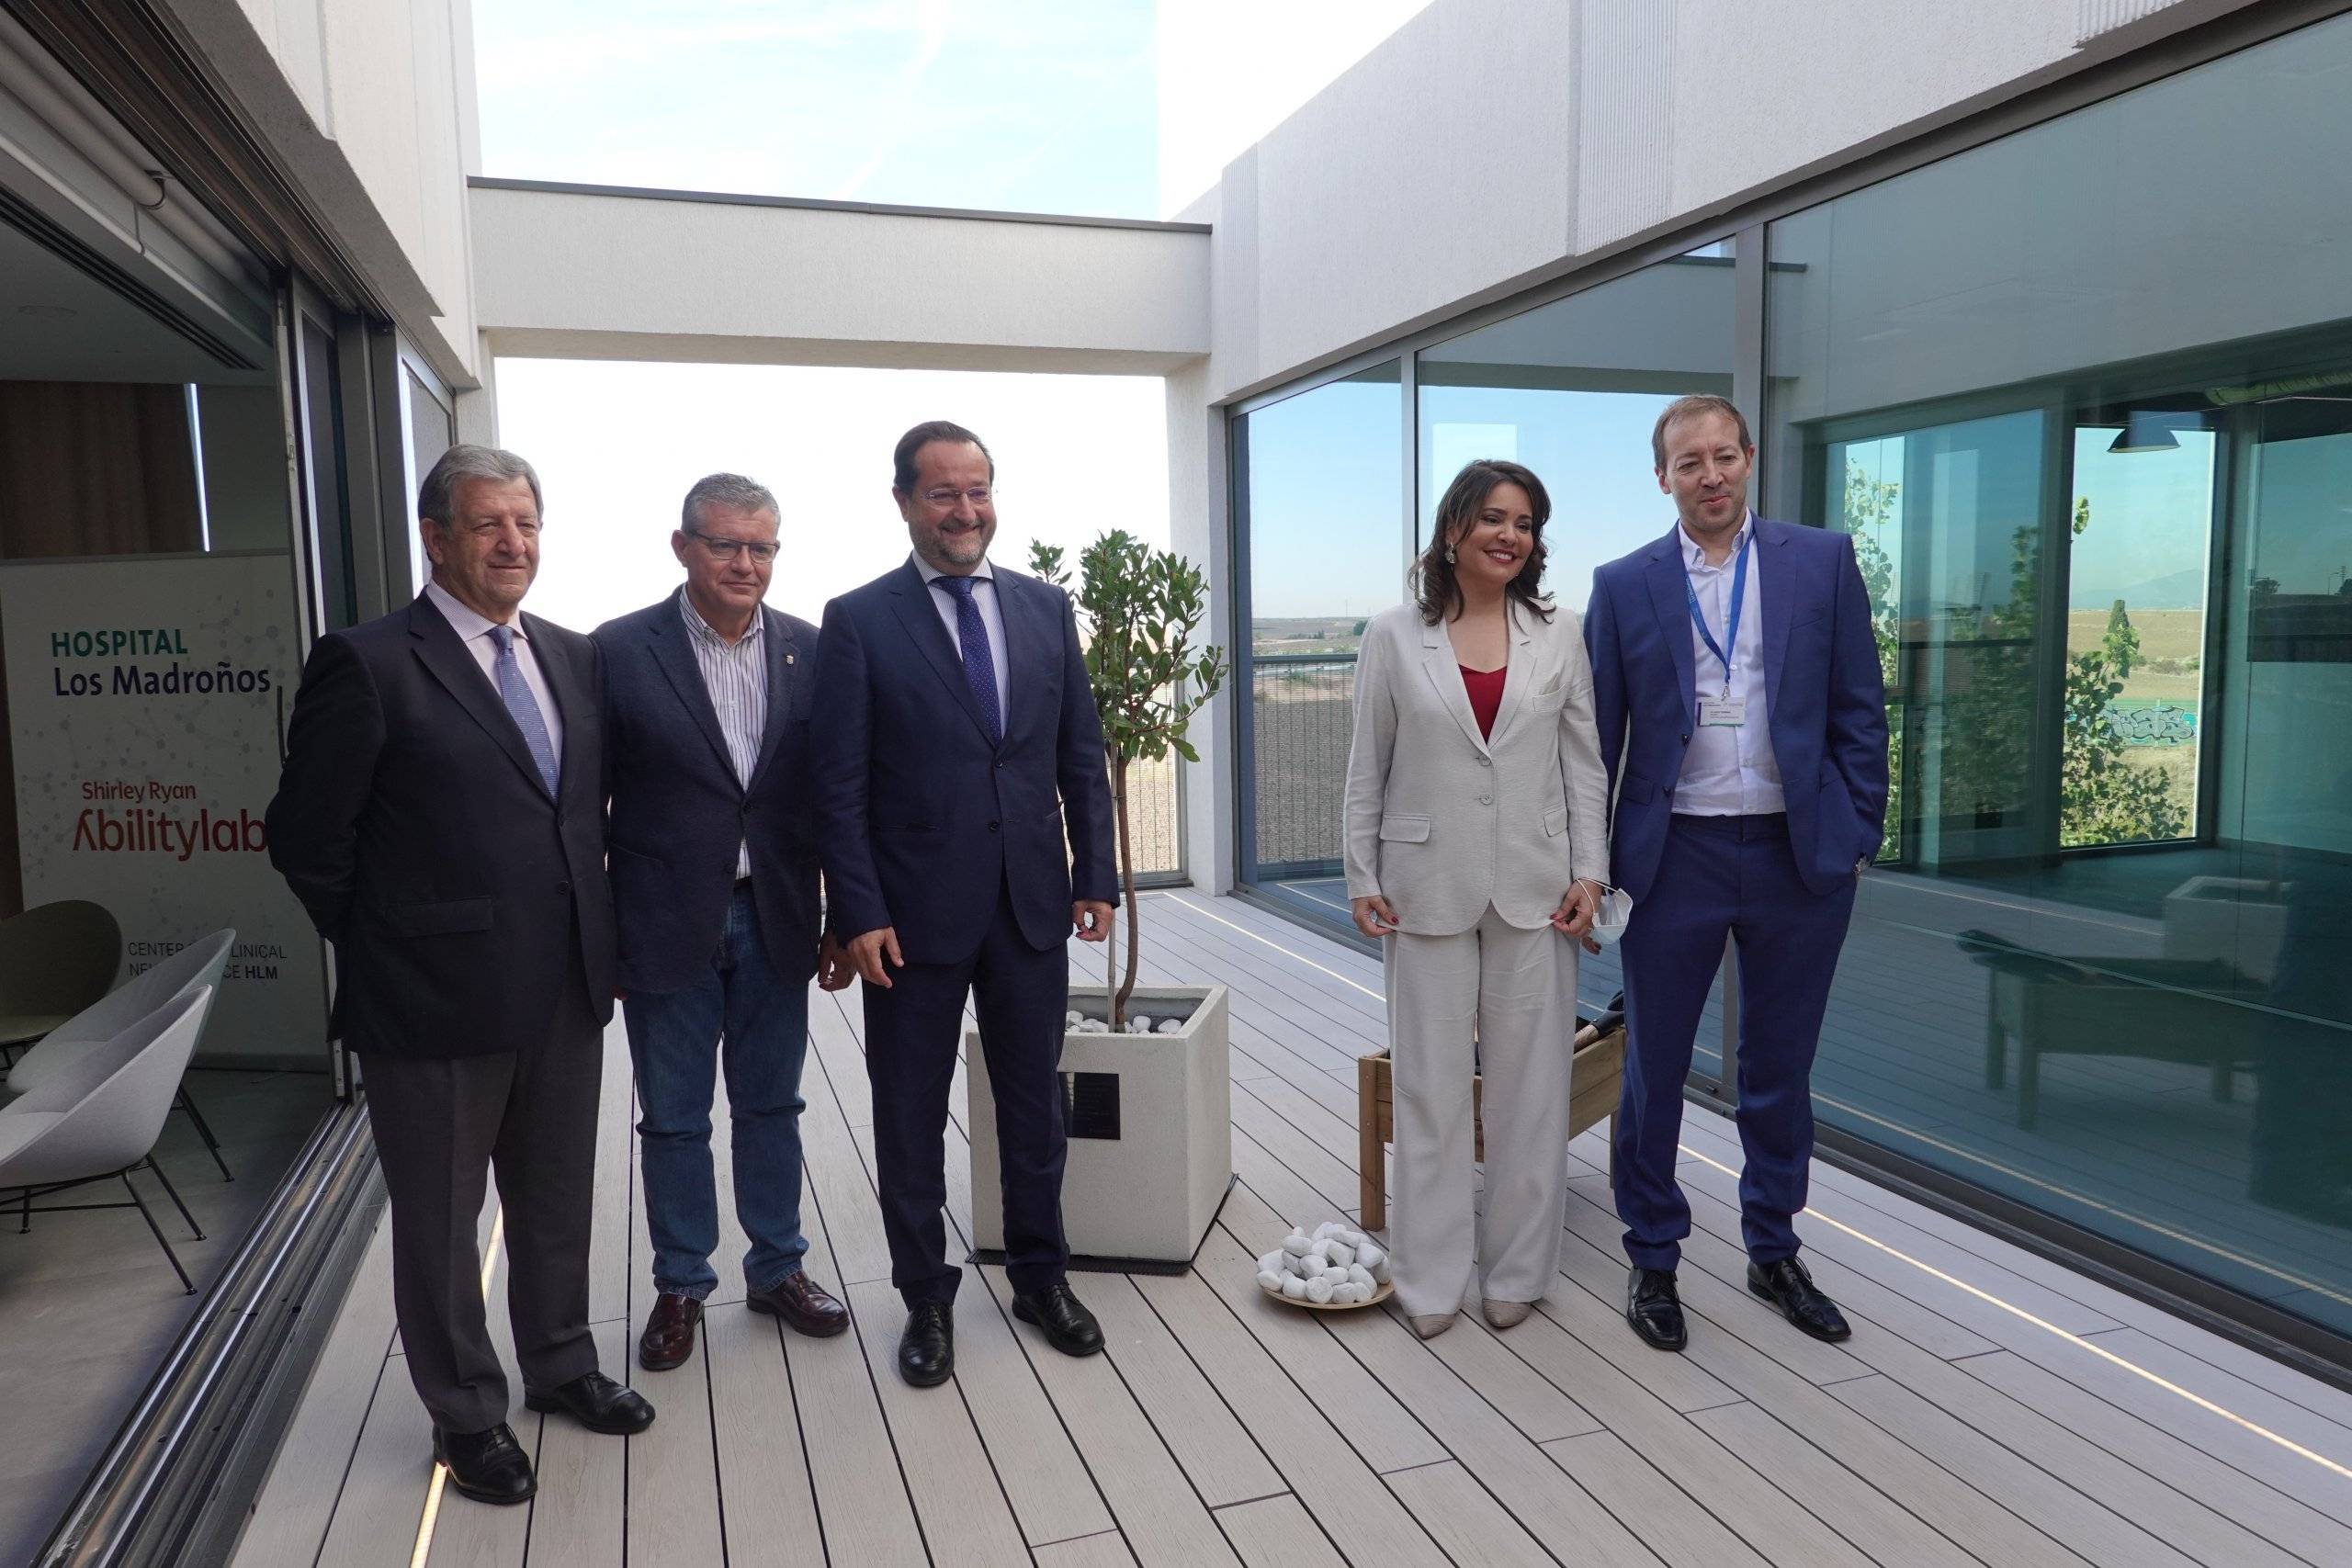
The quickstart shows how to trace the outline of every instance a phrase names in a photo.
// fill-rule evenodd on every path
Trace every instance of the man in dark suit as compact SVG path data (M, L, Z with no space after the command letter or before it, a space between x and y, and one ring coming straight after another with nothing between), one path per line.
M508 1384L486 1326L475 1228L493 1167L503 1206L510 1314L529 1409L567 1412L599 1433L639 1432L654 1419L649 1404L601 1373L588 1326L588 1263L603 1032L612 1010L615 935L605 859L599 669L590 639L518 611L537 568L542 500L536 472L514 454L463 444L446 452L421 487L417 510L433 580L410 606L317 640L299 687L280 784L266 815L271 858L337 953L336 1028L358 1057L391 1211L394 1295L407 1370L435 1424L435 1450L460 1494L488 1502L520 1503L536 1491L530 1461L507 1426Z
M944 1135L966 995L971 992L997 1105L1007 1265L1015 1314L1068 1355L1091 1355L1103 1345L1098 1324L1068 1288L1059 1197L1066 1146L1058 1063L1068 997L1067 936L1105 940L1116 895L1103 740L1070 605L1060 589L988 562L995 525L992 458L968 429L937 421L909 431L895 449L893 494L914 545L912 560L828 604L821 637L816 784L831 928L862 977L880 1194L895 1281L910 1313L897 1358L901 1377L923 1387L953 1373L952 1303L962 1273L944 1259Z
M1688 1341L1674 1278L1690 1213L1675 1178L1683 1089L1700 1016L1729 939L1738 951L1737 1123L1745 1156L1739 1189L1749 1286L1804 1332L1826 1341L1847 1338L1848 1325L1800 1261L1792 1218L1805 1204L1814 1132L1809 1072L1860 874L1878 852L1889 787L1884 694L1867 597L1849 536L1756 518L1747 503L1754 451L1745 419L1726 399L1701 395L1669 404L1652 434L1657 478L1680 515L1669 535L1598 570L1585 626L1594 673L1596 721L1615 800L1611 864L1635 906L1622 943L1628 1041L1614 1139L1616 1199L1630 1261L1627 1321L1648 1345L1679 1351Z
M687 574L680 590L594 632L603 669L612 883L617 920L620 980L638 1090L644 1201L656 1295L639 1340L639 1363L650 1371L675 1368L691 1355L705 1301L718 1281L709 1259L719 1237L710 1117L722 1039L730 1121L735 1208L750 1247L743 1263L748 1305L821 1337L847 1328L847 1310L802 1269L800 1082L808 1034L808 984L819 967L820 912L816 830L807 784L815 626L763 605L777 550L778 508L771 491L741 475L704 477L688 491L671 547Z

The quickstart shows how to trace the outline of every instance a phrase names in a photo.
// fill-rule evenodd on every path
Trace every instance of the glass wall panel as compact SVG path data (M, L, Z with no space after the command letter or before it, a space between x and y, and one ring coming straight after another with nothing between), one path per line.
M1243 602L1249 627L1236 677L1246 694L1241 750L1240 877L1302 912L1346 925L1340 838L1344 773L1351 739L1354 662L1361 631L1370 615L1401 600L1411 546L1405 514L1404 433L1400 364L1393 360L1249 413L1234 423L1236 494L1247 554Z
M1559 605L1580 615L1588 604L1594 570L1664 535L1676 522L1673 502L1659 491L1650 442L1657 417L1675 398L1694 393L1731 395L1736 276L1728 240L1562 299L1423 350L1417 358L1419 527L1424 538L1446 488L1464 463L1481 457L1516 460L1535 471L1553 498L1545 585ZM1622 987L1614 948L1580 962L1579 987L1586 1013L1598 1012ZM1715 1026L1702 1032L1701 1069L1713 1073Z
M1769 236L1767 510L1856 536L1889 685L1895 798L1878 872L1866 878L1815 1074L1821 1120L2336 1331L2352 1325L2352 159L2280 156L2280 150L2352 146L2352 18L2336 18L1771 224Z

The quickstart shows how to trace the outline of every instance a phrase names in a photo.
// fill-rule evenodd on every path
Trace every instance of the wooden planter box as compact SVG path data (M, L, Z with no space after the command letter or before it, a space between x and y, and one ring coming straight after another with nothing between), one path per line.
M1386 1225L1386 1146L1394 1138L1393 1077L1389 1054L1385 1051L1359 1058L1360 1227L1369 1232ZM1621 1023L1601 1035L1590 1025L1577 1032L1572 1058L1569 1137L1573 1137L1613 1114L1619 1103L1625 1035ZM1482 1079L1474 1074L1474 1126L1477 1158L1483 1159Z

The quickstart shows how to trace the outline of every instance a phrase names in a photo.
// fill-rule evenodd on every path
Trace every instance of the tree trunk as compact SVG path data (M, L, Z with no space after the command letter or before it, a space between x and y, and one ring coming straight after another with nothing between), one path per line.
M1123 758L1114 761L1113 786L1118 838L1118 869L1126 918L1127 940L1124 976L1117 986L1111 1009L1114 1031L1125 1029L1126 1006L1137 981L1139 923L1134 879L1131 827L1127 790L1128 761Z

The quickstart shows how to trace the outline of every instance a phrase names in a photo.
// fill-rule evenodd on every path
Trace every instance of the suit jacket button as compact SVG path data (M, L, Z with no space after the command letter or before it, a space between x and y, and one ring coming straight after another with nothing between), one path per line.
M1476 759L1477 765L1484 766L1491 766L1491 760L1489 756L1481 753Z
M569 894L571 890L571 884L568 881L560 881L557 884L556 890L559 894Z
M1482 806L1492 804L1492 796L1489 795L1482 795L1479 798L1479 802Z
M1685 732L1680 735L1681 742L1687 744L1690 739L1689 733Z
M996 820L990 820L988 824L988 829L992 833L998 832L1000 828L1000 823Z

